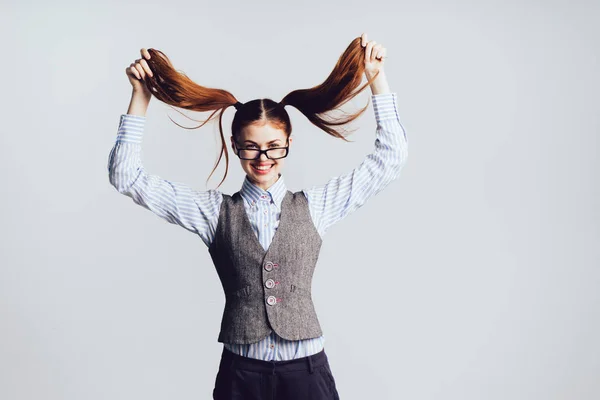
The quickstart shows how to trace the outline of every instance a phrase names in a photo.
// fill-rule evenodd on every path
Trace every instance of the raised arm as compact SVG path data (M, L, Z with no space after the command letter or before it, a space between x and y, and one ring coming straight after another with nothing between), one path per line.
M197 191L183 183L170 181L149 173L144 168L141 157L141 146L146 118L145 114L152 95L143 81L147 75L153 76L146 59L150 59L150 55L146 49L141 49L142 57L126 68L126 74L133 88L131 99L127 113L120 116L116 141L109 154L108 163L109 181L119 192L133 199L135 203L140 205L172 224L176 224L191 232L198 234L206 245L210 246L215 231L223 194L217 190Z
M144 168L141 157L141 145L145 121L145 116L127 114L121 114L116 142L110 152L108 162L109 181L116 188L118 192L132 198L135 203L140 205L172 224L176 224L191 232L198 234L206 245L209 246L215 231L220 206L222 199L222 194L219 190L198 191L182 183L170 181L149 173Z
M407 159L407 140L406 133L399 119L396 93L391 92L383 67L384 60L387 54L387 49L373 41L368 41L366 33L361 35L361 43L365 50L365 76L370 81L371 97L377 126L374 150L355 168L348 173L332 178L324 186L316 186L303 191L308 200L310 213L314 223L320 235L324 236L328 228L360 207L371 197L377 194L392 181L398 178Z
M348 173L332 178L324 186L314 186L307 190L303 190L308 200L311 216L320 235L323 236L329 227L341 220L363 205L371 197L377 194L392 181L398 178L407 159L407 142L406 133L400 122L397 109L397 93L384 93L371 96L377 126L374 149L358 166Z

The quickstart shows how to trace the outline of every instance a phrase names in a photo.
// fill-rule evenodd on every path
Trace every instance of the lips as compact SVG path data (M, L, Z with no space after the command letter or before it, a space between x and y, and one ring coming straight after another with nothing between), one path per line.
M269 168L265 169L259 169L255 167L260 166L261 166L261 164L252 164L252 168L255 172L256 173L261 174L265 174L269 173L272 168L274 164L262 164L263 167L264 166L269 166Z

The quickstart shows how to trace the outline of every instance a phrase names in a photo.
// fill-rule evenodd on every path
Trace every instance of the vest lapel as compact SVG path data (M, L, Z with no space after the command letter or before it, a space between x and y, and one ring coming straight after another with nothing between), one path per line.
M267 255L270 249L274 247L275 240L278 240L281 235L282 228L285 228L286 224L288 223L287 206L290 193L287 189L286 193L283 198L281 203L281 207L279 224L268 248L265 250L254 232L252 226L245 209L243 201L238 191L236 194L240 199L240 204L242 208L243 220L243 225L242 229L245 230L248 235L252 236L253 240L252 241L257 249L259 250L263 257Z

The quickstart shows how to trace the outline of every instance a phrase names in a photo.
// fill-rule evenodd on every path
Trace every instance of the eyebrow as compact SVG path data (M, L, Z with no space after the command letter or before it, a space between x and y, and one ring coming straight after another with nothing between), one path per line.
M282 139L277 139L270 141L266 144L269 144L273 143L277 141L279 141ZM259 144L250 140L245 140L244 143L249 142L255 144Z

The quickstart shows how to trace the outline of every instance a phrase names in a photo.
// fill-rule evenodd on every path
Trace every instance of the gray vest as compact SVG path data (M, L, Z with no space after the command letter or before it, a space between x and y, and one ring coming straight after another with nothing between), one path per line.
M287 340L297 340L318 337L323 334L312 302L311 287L313 273L320 251L322 240L311 219L307 200L302 191L294 193L287 190L281 204L280 222L269 247L266 252L254 232L244 207L244 201L239 192L229 195L224 194L214 239L208 249L213 261L225 293L225 304L218 341L226 343L247 344L261 341L273 331Z

